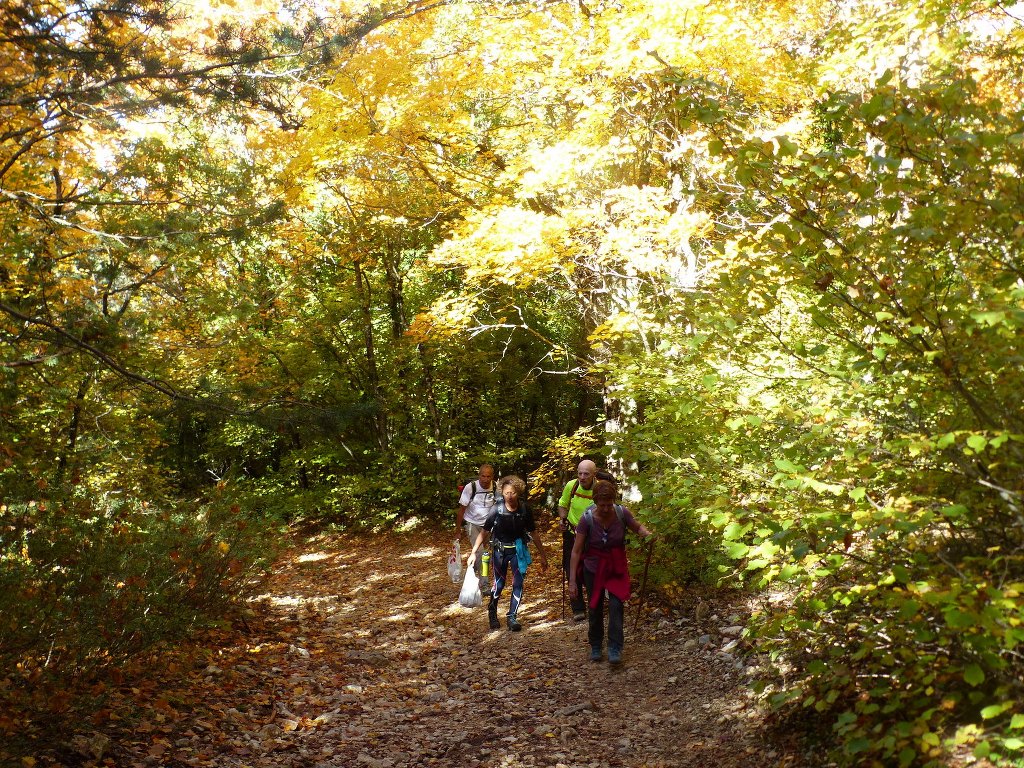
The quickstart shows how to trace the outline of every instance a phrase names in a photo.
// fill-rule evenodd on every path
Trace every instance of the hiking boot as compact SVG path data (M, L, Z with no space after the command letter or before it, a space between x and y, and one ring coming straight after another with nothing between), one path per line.
M489 625L492 630L500 628L500 623L497 617L497 601L492 598L488 605L488 611Z
M522 625L517 621L516 617L511 615L507 617L507 625L509 630L513 632L517 632L522 629Z
M590 658L589 656L591 662L599 662L602 657L602 650L600 646L591 646Z
M573 613L573 619L577 622L581 622L587 619L587 615L585 611L578 611Z
M608 652L608 660L610 664L616 665L621 663L621 649L612 647L609 647Z

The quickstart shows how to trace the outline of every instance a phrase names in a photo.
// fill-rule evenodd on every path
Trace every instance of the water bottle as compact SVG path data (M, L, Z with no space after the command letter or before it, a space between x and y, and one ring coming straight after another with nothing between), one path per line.
M481 562L480 573L481 577L488 577L490 567L491 555L489 551L485 551L482 555Z

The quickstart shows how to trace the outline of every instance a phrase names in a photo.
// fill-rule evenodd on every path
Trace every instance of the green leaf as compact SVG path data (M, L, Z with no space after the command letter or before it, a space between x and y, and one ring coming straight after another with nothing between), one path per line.
M734 559L741 559L746 556L749 551L749 546L741 542L726 542L723 546L729 556Z
M849 741L846 745L846 751L850 754L856 754L865 751L871 747L872 741L866 738L859 738Z
M775 136L776 148L776 153L780 156L794 156L798 154L798 147L793 141L786 136Z
M738 522L732 522L726 526L722 533L724 539L733 541L738 539L751 529L751 525L749 524L744 525Z
M961 629L972 627L978 623L978 618L977 614L965 612L955 608L947 610L944 614L945 620L950 627Z
M967 438L967 445L975 451L980 452L987 446L988 442L987 438L981 435L974 434Z
M898 615L900 619L905 621L914 617L920 609L920 603L915 600L908 600L899 607Z
M792 564L790 564L783 567L779 572L778 579L782 581L786 581L790 579L795 575L801 572L800 567Z
M1004 311L989 311L981 312L971 313L971 317L981 326L991 327L1005 322L1006 314Z
M946 517L954 520L964 516L968 513L968 508L963 505L957 504L945 507L940 510L941 514Z
M974 686L980 685L985 679L985 675L982 669L976 664L970 664L965 668L963 678L969 685Z
M983 719L991 719L1000 715L1013 706L1011 702L1003 702L1005 703L987 706L982 709L980 714Z
M711 514L708 518L708 522L712 525L719 528L723 527L729 523L731 519L727 513L722 511L718 511Z
M774 463L778 470L782 472L792 473L796 473L800 472L800 468L789 460L785 459L775 459Z

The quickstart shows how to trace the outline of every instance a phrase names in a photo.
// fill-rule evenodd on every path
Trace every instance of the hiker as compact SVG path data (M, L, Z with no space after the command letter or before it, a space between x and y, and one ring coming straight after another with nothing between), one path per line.
M589 599L589 620L588 639L591 647L590 660L596 662L601 660L604 635L604 605L606 591L608 598L608 661L612 664L620 664L624 638L624 602L630 597L630 580L625 548L626 528L646 539L652 536L652 532L636 520L629 509L616 503L617 488L614 483L598 479L593 486L593 505L581 516L571 556L569 583L570 596L575 597L581 593L577 570L582 563L582 577Z
M557 509L558 518L562 528L562 566L564 577L571 581L570 560L574 545L576 528L583 513L592 503L592 490L598 470L596 465L593 461L586 459L577 464L577 479L566 484L562 492ZM581 621L587 618L585 597L581 592L578 596L569 598L574 620Z
M498 497L497 489L494 480L494 466L485 462L478 469L478 479L467 483L462 489L456 514L457 524L457 536L464 529L471 545L476 541L482 529L483 524ZM489 579L481 575L479 562L474 569L479 580L481 592L490 591Z
M524 576L531 559L527 544L531 540L537 545L542 571L548 570L547 557L543 544L535 530L535 523L524 496L525 482L517 476L505 476L498 483L501 497L491 509L474 544L468 560L469 567L474 567L478 553L485 545L485 539L489 539L492 555L491 567L493 576L493 585L488 606L489 625L492 630L501 628L497 613L498 602L506 582L509 566L512 570L512 593L506 618L508 629L513 632L520 631L522 627L517 618L518 610L522 600Z

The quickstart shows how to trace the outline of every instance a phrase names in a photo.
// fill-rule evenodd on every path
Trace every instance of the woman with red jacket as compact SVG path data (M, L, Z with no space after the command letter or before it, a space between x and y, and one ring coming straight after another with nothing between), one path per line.
M636 520L628 508L616 504L616 486L609 481L598 480L593 487L593 504L580 519L571 556L569 588L570 596L575 597L579 592L578 580L581 574L589 597L589 626L588 637L591 647L590 660L596 662L601 660L604 634L604 595L607 590L609 610L608 641L608 661L612 664L620 664L624 638L624 602L630 597L630 581L625 549L626 528L645 538L652 536L652 532Z

